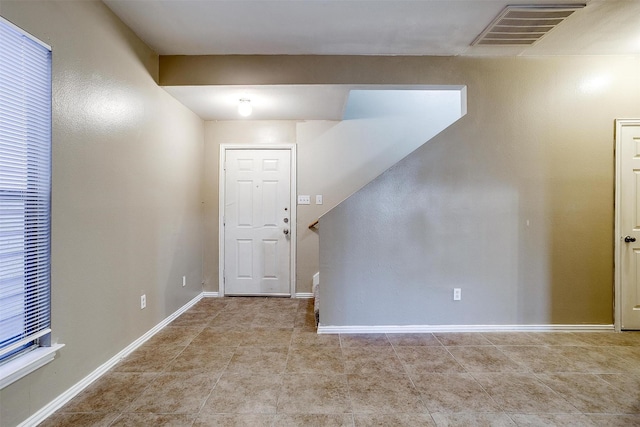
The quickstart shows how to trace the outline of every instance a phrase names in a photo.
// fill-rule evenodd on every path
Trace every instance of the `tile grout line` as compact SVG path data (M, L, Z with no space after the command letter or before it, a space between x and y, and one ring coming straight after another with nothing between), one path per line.
M280 402L280 398L282 394L284 386L285 376L287 372L287 368L292 347L293 339L293 331L295 330L295 326L294 327L289 341L289 345L283 371L279 376L280 377L280 381L278 394L276 398L275 409L275 413L271 425L275 425L277 417L279 414L278 410L278 406ZM294 315L294 320L297 314L297 309ZM293 324L295 325L295 319Z
M391 346L395 355L403 367L404 371L416 392L418 393L419 399L430 418L434 422L435 426L437 423L433 416L432 412L424 400L421 392L420 392L408 370L406 365L402 359L401 359L396 350L396 346L389 339L388 334L384 334L391 345Z
M206 397L202 402L199 407L198 411L195 416L191 424L193 426L200 416L202 410L206 404L218 383L224 372L228 366L235 353L237 346L236 348L222 370L220 372L214 384L209 391ZM217 311L213 317L207 322L201 332L197 335L191 339L190 344L194 341L196 337L202 333L216 317L218 317L220 313L226 309L227 305L226 303L222 310Z
M504 414L515 424L513 425L519 425L513 417L513 413L506 412L502 406L498 404L498 403L488 392L484 387L477 379L475 376L472 376L476 382L482 389L492 400L496 405L502 409ZM492 341L485 336L481 335L490 342L491 342L494 347L509 360L526 369L529 370L529 368L521 364L514 360L510 357L503 351Z
M506 414L507 413L503 407L503 406L499 404L480 382L474 374L474 373L468 370L450 351L448 346L444 345L443 346L449 355L464 369L465 373L469 375L473 380L481 389L495 404L497 408L500 408L501 412ZM480 335L486 339L482 334ZM436 335L436 339L439 341ZM509 416L510 420L512 418Z
M213 392L217 386L229 365L239 346L237 346L229 359L222 370L219 373L218 377L206 397L202 402L194 419L192 426L200 417L200 415L207 402L210 398Z
M574 383L579 383L581 377L585 379L585 384L591 384L592 388L599 388L598 383L604 388L600 393L607 393L606 388L611 386L611 390L618 390L621 394L636 382L633 381L640 381L640 373L629 371L629 368L633 370L634 366L623 366L621 361L627 360L628 363L634 363L633 361L629 362L629 357L624 358L624 355L635 355L635 352L613 351L621 347L632 347L639 348L640 341L636 344L622 344L627 342L635 343L635 341L626 341L627 337L605 336L601 341L596 337L587 337L592 341L579 344L571 344L577 341L571 339L571 336L577 334L571 333L566 335L570 344L564 344L566 341L561 341L563 337L550 336L547 342L543 340L538 344L525 345L520 343L528 341L523 341L518 337L504 337L496 336L492 339L485 337L484 334L477 334L487 340L488 344L480 345L463 345L475 342L475 337L468 340L463 337L459 337L448 339L454 344L464 344L447 346L443 344L447 337L442 335L439 339L435 334L431 334L439 345L429 347L442 347L446 350L442 354L442 364L446 360L445 355L451 357L462 369L461 373L469 376L468 378L485 393L496 406L496 410L491 417L499 417L494 420L502 419L517 425L516 419L521 422L529 417L533 420L537 416L546 416L539 419L544 423L552 423L555 417L559 417L556 422L563 420L567 417L588 417L586 418L577 418L586 424L590 421L601 420L602 423L607 418L597 418L597 416L620 416L623 423L628 419L623 417L635 417L634 420L639 416L638 411L628 412L621 410L613 410L614 406L608 405L604 399L601 406L585 406L581 403L586 396L590 395L581 393L574 395L573 391L569 394L563 392L565 389L564 382L560 383L561 387L557 387L554 377L554 374L558 376L558 381L565 377L561 376L566 374L566 384L570 385ZM236 309L241 318L243 312L249 313L253 310L279 310L280 305L273 305L260 299L260 304L251 306L242 304L235 305L231 307L227 304L220 307L219 306L208 308L208 310L215 310L215 314L203 326L194 324L180 325L175 326L191 327L200 331L186 341L186 345L182 346L178 350L176 354L171 355L167 358L163 357L156 359L162 370L157 371L131 372L116 372L116 374L126 374L149 375L149 380L140 382L141 390L130 402L123 400L121 406L120 404L109 406L115 411L108 413L97 412L102 406L89 405L92 411L78 414L86 414L95 417L103 414L106 416L102 422L106 422L106 425L112 426L116 425L119 421L146 420L150 423L155 419L159 422L163 417L168 416L178 422L184 422L184 425L189 425L193 427L198 422L206 422L210 419L204 416L203 411L207 403L220 383L222 377L225 373L229 374L228 370L234 357L241 347L241 343L233 336L232 339L237 345L233 348L229 358L222 364L216 365L220 370L216 369L217 376L210 389L204 388L202 394L193 394L203 399L196 412L184 413L178 412L186 407L181 406L173 412L156 411L144 414L140 413L127 413L126 410L133 407L135 401L144 394L160 380L159 376L168 373L173 373L170 369L177 359L184 355L187 348L194 344L196 338L208 328L214 319L223 313L234 313ZM247 415L256 416L265 421L266 425L278 426L278 417L282 417L283 422L287 420L291 421L308 419L304 417L310 416L309 420L316 419L321 420L323 416L337 417L339 415L343 415L342 419L345 424L355 426L358 419L361 422L366 419L372 419L378 416L382 416L382 420L386 416L391 416L395 413L397 417L415 416L417 412L411 411L400 411L400 407L393 406L384 411L379 407L376 409L383 412L375 412L363 418L364 414L354 412L352 393L352 388L349 381L349 374L346 369L346 356L345 351L351 347L347 335L338 334L338 341L341 357L342 371L342 375L346 384L346 398L348 402L350 412L345 412L341 414L335 413L327 413L323 415L317 411L309 412L303 412L310 409L307 405L299 408L300 412L290 413L278 413L278 406L282 397L285 376L289 374L287 370L289 363L294 355L294 336L297 330L295 317L305 312L305 308L299 304L296 309L291 311L294 316L294 324L292 328L285 328L290 330L291 334L288 340L288 347L286 355L284 359L284 367L279 375L279 379L278 394L275 400L275 413L252 412L249 414L238 413L223 405L218 408L219 410L228 409L222 412L213 411L211 421L217 421L219 416L223 416L220 420L225 419L230 416L237 417L238 420L244 420ZM549 399L549 404L553 400L557 400L559 405L544 406L546 400L542 400L535 406L531 406L532 412L522 411L527 405L523 406L519 403L515 404L509 403L511 401L506 399L505 404L519 410L505 411L503 406L498 404L496 400L478 380L477 376L486 376L486 380L494 376L496 382L502 375L504 384L495 384L501 387L509 387L508 375L523 375L523 383L517 387L521 387L531 380L532 390L540 386L541 396L545 399ZM416 385L420 375L422 375L422 371L416 371L417 377L414 378L409 372L409 368L415 365L411 363L406 363L398 354L402 354L403 344L414 344L414 341L399 341L398 344L394 344L391 338L392 334L384 333L385 343L390 345L394 356L401 364L402 368L399 372L403 372L409 379L411 386L418 395L416 396L422 407L427 412L422 412L425 416L428 414L432 423L439 425L433 415L441 411L442 413L438 420L446 420L451 416L450 422L457 419L458 414L469 414L470 418L478 421L488 419L484 414L488 406L478 406L476 411L466 411L470 408L465 405L459 408L464 410L448 413L446 409L432 413L426 403L425 398ZM544 353L544 360L535 361L541 357L536 357L539 353L534 350L538 347L542 347L554 349L568 347L578 347L577 354L581 354L580 348L588 349L592 349L581 357L577 357L576 364L566 365L562 362L554 361L554 352ZM363 350L363 354L370 354L371 362L378 364L388 358L386 357L380 358L367 349L366 345L370 343L368 339L373 339L373 344L379 343L379 338L372 336L362 335L363 340L357 339L355 343L357 347L364 344ZM494 347L497 351L492 357L490 351L486 350L488 359L482 358L477 358L484 352L480 351L475 356L472 349L468 354L461 350L453 350L466 347ZM244 321L240 328L250 336L252 332L263 331L261 336L254 338L262 340L267 337L263 336L265 331L269 336L268 329L252 328L250 324L245 326ZM512 351L511 355L505 351L511 346L516 347L529 347L534 351L533 360L531 355L524 356L528 350L522 349L516 351ZM504 369L509 366L509 362L513 363L525 371L507 372ZM610 354L620 360L615 363L604 360L609 353L602 348L611 348ZM53 423L66 420L71 421L72 419L70 412L58 419L52 419ZM469 357L469 368L464 365L454 356L454 352L465 360ZM202 373L212 373L211 369L203 369L206 367L195 364L191 366L196 369L200 368ZM553 369L564 369L568 366L572 366L580 371L556 371ZM150 359L150 362L147 366L137 365L142 368L146 368L153 367L154 360ZM176 336L168 335L169 341L177 342ZM496 397L500 397L502 394L499 389L495 389ZM560 353L567 354L568 358L575 353L572 351ZM308 326L305 320L304 325L300 327L301 332ZM575 401L584 411L580 410L571 402ZM422 360L421 354L416 353L417 361ZM487 371L483 371L483 369L495 369L499 370L495 372ZM547 382L542 379L548 377L554 381ZM624 379L625 374L627 376L633 376L633 379ZM615 374L618 376L601 376L606 374ZM410 347L423 348L427 347L421 345ZM217 346L217 341L208 340ZM478 372L471 372L470 369L478 369ZM428 370L427 373L437 373L436 371ZM440 352L435 352L438 356L437 359L440 359ZM487 385L491 387L493 383L492 380ZM291 375L299 375L300 373L293 372ZM378 354L390 354L385 351ZM302 366L311 366L304 362ZM544 396L545 392L550 392L548 396ZM566 402L566 407L559 402ZM111 371L115 372L116 367L114 366ZM528 377L529 380L524 381L524 377ZM229 326L223 326L227 331ZM549 412L544 412L552 409L556 410ZM567 412L572 410L571 408L577 412ZM116 394L120 394L117 391L121 389L116 389ZM394 372L398 370L396 369L388 372ZM571 401L566 396L571 396ZM507 343L501 346L501 342ZM163 398L169 395L163 394ZM325 344L320 347L326 348ZM455 380L452 375L451 381ZM420 344L424 344L423 342L419 340ZM626 408L626 406L622 406L619 408ZM500 363L501 359L505 364ZM182 373L176 370L175 373ZM140 358L140 363L144 360ZM446 370L446 365L442 368ZM442 389L436 387L438 391ZM166 409L160 407L156 409ZM274 327L276 330L281 328ZM195 405L188 404L190 407ZM197 409L194 407L189 410ZM450 372L444 372L445 375ZM535 383L539 385L534 387ZM169 407L173 409L174 405ZM522 338L527 339L524 335ZM545 362L549 359L549 363ZM357 387L353 390L357 391ZM118 399L115 399L116 404ZM186 371L184 373L190 373Z
M540 384L541 384L548 389L555 395L566 402L572 407L577 410L579 414L585 415L585 412L582 411L575 406L572 402L567 399L560 393L555 390L550 386L546 383L539 377L540 373L535 373L534 371L533 375ZM586 375L595 376L594 374L590 373L568 373L571 374Z
M351 415L353 424L355 427L355 413L353 405L353 401L351 395L351 388L349 380L349 375L346 370L346 356L344 352L343 340L342 339L342 334L338 334L339 344L340 349L342 357L343 369L343 373L347 388L347 396Z
M150 389L155 382L158 381L158 377L162 374L166 372L171 372L167 370L171 363L181 354L182 354L189 344L187 344L166 363L161 371L151 371L133 372L131 373L149 374L153 374L153 378L149 381L145 388L130 402L122 407L119 412L117 416L107 426L112 426L117 421L122 418L125 413L135 413L133 412L127 412L127 409L132 408L136 400L143 396L146 391ZM109 372L120 372L114 369L118 368L116 364ZM166 326L170 326L170 324Z

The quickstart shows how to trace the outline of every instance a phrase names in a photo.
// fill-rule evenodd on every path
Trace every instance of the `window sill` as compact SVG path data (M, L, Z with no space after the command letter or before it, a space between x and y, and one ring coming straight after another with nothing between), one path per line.
M0 390L54 360L57 351L62 348L65 344L56 344L49 347L41 347L25 354L7 363L0 366Z

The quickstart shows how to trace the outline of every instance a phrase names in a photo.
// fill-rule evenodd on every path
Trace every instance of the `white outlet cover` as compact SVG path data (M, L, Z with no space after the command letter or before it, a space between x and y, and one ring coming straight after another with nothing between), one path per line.
M297 202L298 200L298 205L310 205L311 199L310 200L310 195L298 195Z
M321 195L316 195L316 205L322 205L323 203L323 196Z

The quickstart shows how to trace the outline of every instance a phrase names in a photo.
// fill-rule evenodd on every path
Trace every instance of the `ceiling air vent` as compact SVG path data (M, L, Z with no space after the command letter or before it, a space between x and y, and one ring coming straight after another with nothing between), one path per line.
M513 6L507 6L481 34L473 41L472 45L521 45L525 46L534 44L549 32L577 10L587 6L584 4L569 4L565 5L539 5L527 6L523 5Z

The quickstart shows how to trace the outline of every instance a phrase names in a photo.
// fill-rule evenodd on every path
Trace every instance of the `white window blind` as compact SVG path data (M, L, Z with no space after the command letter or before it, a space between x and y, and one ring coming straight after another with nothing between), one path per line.
M31 347L36 347L46 340L50 331L50 222L51 162L51 50L0 17L0 361Z

